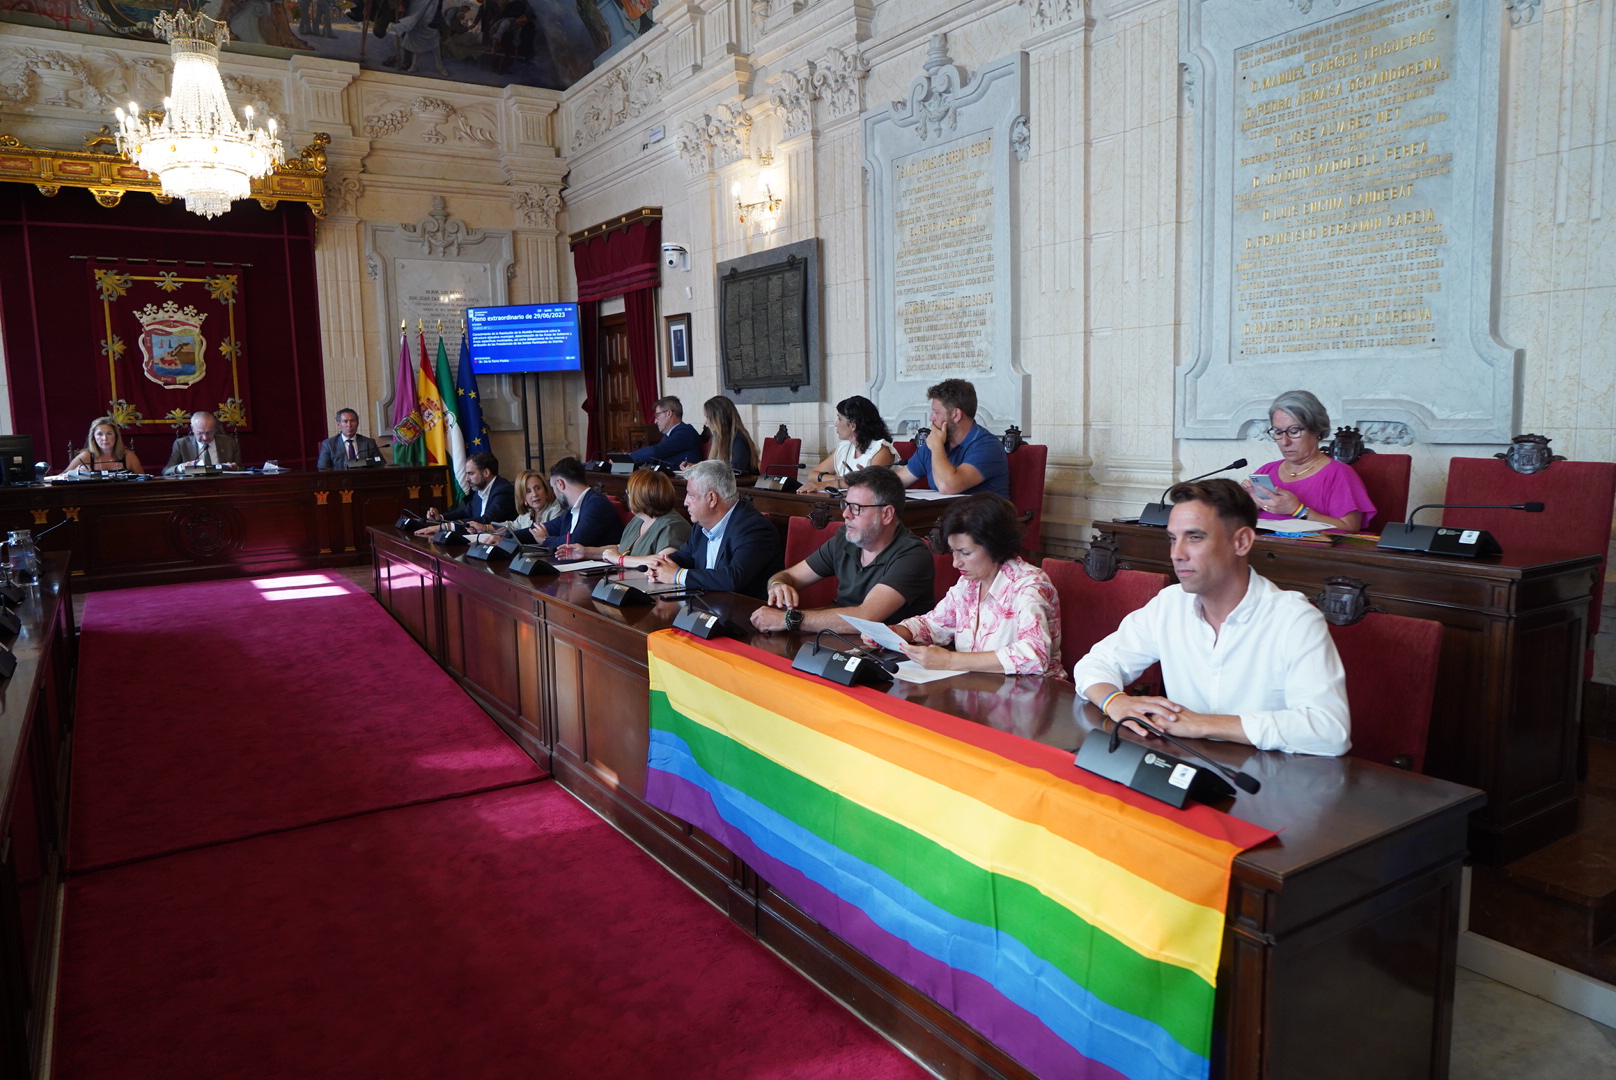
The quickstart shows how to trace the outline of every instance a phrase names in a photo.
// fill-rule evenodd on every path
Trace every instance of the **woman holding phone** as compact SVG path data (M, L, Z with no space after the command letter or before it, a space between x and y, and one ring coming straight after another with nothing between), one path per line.
M1270 433L1280 451L1282 459L1262 465L1242 486L1254 497L1262 520L1300 519L1329 524L1331 531L1359 532L1377 513L1359 476L1350 468L1323 452L1320 442L1330 434L1329 414L1316 396L1300 389L1281 393L1269 407Z

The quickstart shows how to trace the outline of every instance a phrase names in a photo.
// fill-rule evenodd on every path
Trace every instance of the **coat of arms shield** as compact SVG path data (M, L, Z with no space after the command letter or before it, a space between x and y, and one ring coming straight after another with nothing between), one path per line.
M185 388L206 376L206 343L202 333L202 323L208 317L191 306L181 308L171 300L159 307L149 304L135 314L143 326L139 341L143 359L142 370L148 379L166 389Z

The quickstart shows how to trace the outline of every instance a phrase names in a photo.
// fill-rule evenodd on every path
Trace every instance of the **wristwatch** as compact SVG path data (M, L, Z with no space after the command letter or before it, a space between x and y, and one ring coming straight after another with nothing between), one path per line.
M790 608L786 610L784 618L784 627L788 631L794 632L800 630L803 622L804 614L802 610L794 608Z

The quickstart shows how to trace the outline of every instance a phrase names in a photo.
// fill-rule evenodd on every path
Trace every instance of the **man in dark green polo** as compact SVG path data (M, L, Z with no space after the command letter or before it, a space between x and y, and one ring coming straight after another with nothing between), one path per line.
M847 475L842 528L806 559L769 578L766 605L753 612L752 625L764 631L792 630L852 632L842 615L889 623L927 612L934 606L932 555L927 546L900 522L905 496L903 484L892 470L878 465ZM799 590L831 576L839 583L835 606L815 610L801 610Z

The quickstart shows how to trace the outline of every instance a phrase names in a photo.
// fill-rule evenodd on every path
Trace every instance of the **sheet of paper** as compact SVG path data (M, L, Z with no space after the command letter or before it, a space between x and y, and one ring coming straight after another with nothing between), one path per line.
M552 564L555 570L561 573L594 569L615 565L604 561L594 560L582 560L571 562L557 562Z
M1336 527L1330 524L1303 519L1259 519L1257 528L1264 530L1282 533L1301 533L1320 532Z
M840 617L858 632L868 637L882 647L901 652L907 643L885 624L874 621L861 619L844 614Z
M906 660L898 663L895 675L898 679L909 683L922 684L962 674L962 672L950 670L927 669L912 661Z
M910 488L905 493L906 499L928 501L963 497L945 493L930 489L921 489L917 490Z

